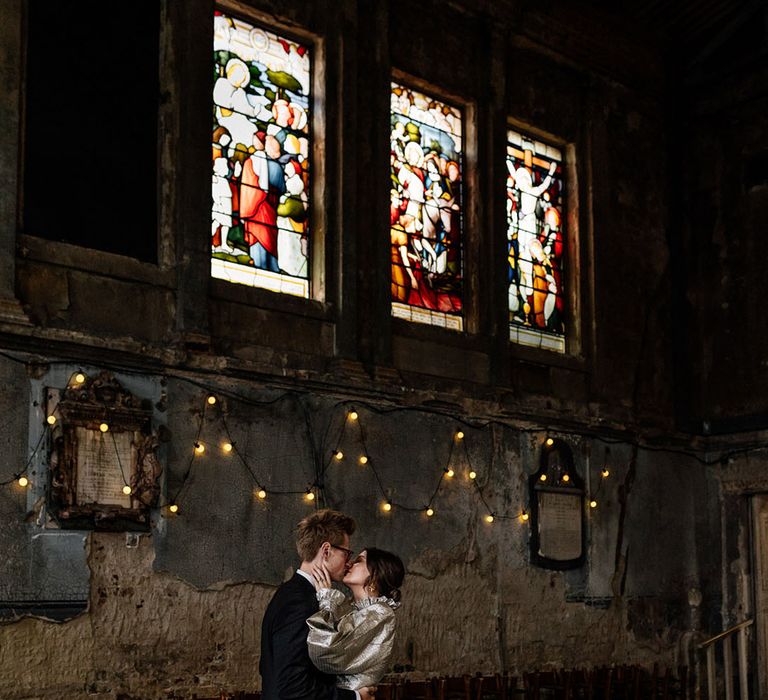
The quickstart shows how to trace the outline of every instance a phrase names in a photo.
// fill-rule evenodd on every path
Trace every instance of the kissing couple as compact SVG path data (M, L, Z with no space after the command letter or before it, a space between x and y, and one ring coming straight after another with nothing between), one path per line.
M392 553L371 547L364 549L354 558L349 539L356 530L355 520L340 512L325 508L305 518L298 525L296 543L301 565L292 578L278 588L266 609L262 624L260 668L263 700L374 700L376 685L387 671L393 650L395 629L395 609L399 606L400 590L406 572L401 559ZM350 600L331 586L334 581L344 583L352 593Z

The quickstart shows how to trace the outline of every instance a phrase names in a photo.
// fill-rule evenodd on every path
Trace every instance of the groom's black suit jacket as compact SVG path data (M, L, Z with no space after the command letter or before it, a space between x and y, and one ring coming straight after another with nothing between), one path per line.
M268 606L262 621L260 671L262 678L262 700L355 700L355 692L335 687L335 676L322 673L313 665L308 655L307 638L309 630L305 620L319 610L314 587L307 579L297 573L278 588Z

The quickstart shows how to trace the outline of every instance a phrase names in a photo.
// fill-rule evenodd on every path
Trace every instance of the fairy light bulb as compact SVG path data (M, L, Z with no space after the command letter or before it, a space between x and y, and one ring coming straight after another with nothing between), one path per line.
M179 508L177 504L173 503L171 505L170 503L169 508L168 508L170 512L176 514L179 510Z
M217 401L216 397L213 395L209 395L207 398L207 403L210 405L214 405L218 402Z
M122 489L123 494L128 495L132 494L132 490L130 486L129 485L125 485Z
M468 473L468 475L469 479L473 480L477 477L477 473L473 470Z
M567 483L570 481L570 477L569 474L565 473L564 475L563 473L562 480L563 482Z
M315 497L315 494L310 490L308 490L305 495L305 499L310 502L314 501Z
M547 475L545 474L541 474L540 478L539 476L541 482L545 482L547 479Z
M106 422L102 422L99 426L99 430L103 433L104 433L108 432L109 428L109 426Z
M57 419L54 415L48 415L46 419L46 422L51 426L55 424Z
M601 474L603 478L608 478L606 477L610 476L610 470L607 468L603 468L603 471L602 469Z
M194 445L194 449L196 454L201 455L205 452L205 447L203 443L199 442L195 442Z
M391 502L387 501L383 503L382 508L385 512L389 512L392 510L392 506Z
M256 494L259 499L264 500L267 496L267 492L263 489L259 489Z
M75 383L79 384L83 384L86 380L86 376L81 372L79 372L75 375L74 379Z
M342 451L341 450L337 450L334 454L334 456L337 461L341 461L343 459L344 455Z
M596 508L597 506L598 505L596 500L591 500L589 504L590 506L590 508Z
M429 506L426 510L426 514L428 517L432 517L434 514L434 510L430 507Z
M528 512L524 510L521 512L520 519L524 522L525 522L529 520L529 514L527 513Z
M494 518L493 514L487 514L485 517L485 521L490 524L494 522Z
M367 464L369 460L367 456L365 455L361 455L359 458L359 463L363 465Z
M457 440L462 440L465 436L464 432L462 431L457 431L455 436Z
M23 488L27 487L29 485L29 481L27 477L25 476L20 476L18 479L18 485Z
M445 469L445 476L449 478L452 478L455 474L455 473L453 469L449 467L450 468Z
M353 410L349 412L348 416L351 421L356 421L359 417L357 412Z
M222 446L223 451L226 453L231 453L233 449L233 444L230 442L224 442Z
M546 441L546 445L550 447L553 446L554 442L555 441L551 438L547 438Z

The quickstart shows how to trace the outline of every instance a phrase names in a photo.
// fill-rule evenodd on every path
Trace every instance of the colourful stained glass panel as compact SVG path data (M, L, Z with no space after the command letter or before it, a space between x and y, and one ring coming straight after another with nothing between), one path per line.
M217 278L307 298L310 292L309 265L310 243L309 218L309 183L310 53L308 47L216 10L214 21L214 66L212 153L212 275Z
M460 110L423 93L396 83L391 84L391 207L390 211L392 312L395 317L457 330L463 329L462 234L463 123Z
M507 187L508 287L510 339L521 344L565 352L565 307L564 286L565 240L563 208L564 200L562 155L560 150L510 128L507 140Z

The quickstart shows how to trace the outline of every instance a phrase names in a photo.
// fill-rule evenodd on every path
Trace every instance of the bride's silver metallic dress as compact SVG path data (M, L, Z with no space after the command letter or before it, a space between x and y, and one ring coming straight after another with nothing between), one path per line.
M317 592L320 609L306 621L309 627L308 644L310 658L318 669L326 673L337 675L337 685L344 688L356 689L377 684L389 668L389 662L393 649L395 629L395 618L394 609L400 605L387 597L368 598L351 604L340 591L333 589L322 589Z

